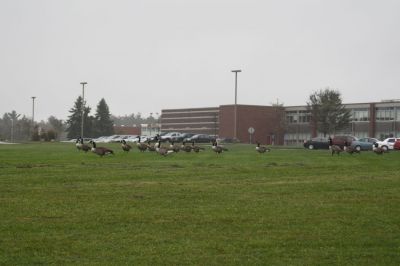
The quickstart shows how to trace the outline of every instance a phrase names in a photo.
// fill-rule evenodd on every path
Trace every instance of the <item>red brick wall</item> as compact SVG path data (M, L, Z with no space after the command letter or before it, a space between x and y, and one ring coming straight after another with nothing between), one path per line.
M141 128L139 127L120 126L114 126L114 132L115 134L126 135L141 135Z
M252 127L256 130L252 136L252 143L259 142L263 144L272 144L273 139L276 144L283 144L283 131L281 123L281 116L279 111L275 107L267 106L237 105L237 138L244 143L249 143L250 139L248 128ZM219 137L233 138L234 134L234 105L226 105L220 106L219 121L220 121L219 128Z

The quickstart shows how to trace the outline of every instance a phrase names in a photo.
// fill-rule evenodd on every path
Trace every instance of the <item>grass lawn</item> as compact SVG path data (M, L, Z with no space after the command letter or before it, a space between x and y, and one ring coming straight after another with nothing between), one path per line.
M180 153L165 157L149 152L141 153L136 149L124 154L118 144L105 144L116 151L115 156L100 157L92 153L77 152L74 143L40 143L34 144L0 145L0 265L65 264L192 265L313 265L317 264L356 265L400 265L400 152L392 152L380 156L370 152L352 155L331 156L328 150L274 149L268 154L256 154L253 144L228 146L228 152L216 156L209 145L206 151L199 153Z

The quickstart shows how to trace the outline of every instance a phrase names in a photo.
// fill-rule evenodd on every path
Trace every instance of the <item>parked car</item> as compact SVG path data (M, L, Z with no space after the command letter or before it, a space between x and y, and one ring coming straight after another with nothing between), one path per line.
M189 138L197 134L194 133L184 133L179 136L173 138L172 140L176 142L183 142L184 140Z
M324 137L317 137L309 140L305 140L303 146L311 150L316 149L329 149L329 139Z
M392 137L393 138L388 138L382 141L375 142L379 145L377 146L380 147L385 150L390 150L394 149L394 145L396 141L400 140L400 138L396 138Z
M141 143L146 142L149 140L149 137L144 135L141 136L138 136L135 138L129 141L137 143L138 141L139 143L139 137L140 137L140 141Z
M375 138L371 138L367 137L366 138L362 138L354 141L353 140L350 146L355 149L359 151L364 150L372 150L375 143L379 141L379 140Z
M170 133L166 133L166 134L161 136L161 140L164 141L172 141L176 138L181 136L183 134L179 132L168 132Z
M189 138L187 138L183 141L188 142L192 142L194 141L196 143L208 143L214 141L215 141L215 137L205 134L196 134Z
M394 144L394 149L396 150L400 150L400 140L397 140Z
M348 145L346 146L351 146L352 142L357 140L357 138L353 136L349 135L338 135L333 137L332 142L333 145L336 145L343 149L346 143Z

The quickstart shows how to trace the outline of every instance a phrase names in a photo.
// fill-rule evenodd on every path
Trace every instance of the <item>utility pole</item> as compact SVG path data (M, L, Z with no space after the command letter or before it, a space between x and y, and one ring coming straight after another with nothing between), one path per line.
M234 139L237 139L237 74L242 71L240 70L234 70L230 71L235 73L235 96L234 113Z
M35 98L37 97L33 96L31 97L32 99L32 133L33 135L35 130L34 125L34 109L35 105L34 107L35 102ZM33 136L32 134L31 138Z
M86 82L82 82L79 84L82 84L82 112L81 129L81 138L85 137L84 136L83 134L84 132L83 130L84 126L84 115L85 109L84 111L85 106L84 95L84 91L85 85L88 83Z

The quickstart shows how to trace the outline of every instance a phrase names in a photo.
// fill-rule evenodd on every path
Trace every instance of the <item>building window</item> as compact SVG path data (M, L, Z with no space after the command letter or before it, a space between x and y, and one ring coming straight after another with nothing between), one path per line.
M351 121L369 121L369 110L367 109L352 109L351 112Z
M387 107L385 108L376 108L376 120L379 121L387 121L394 120L395 113L394 111L394 107Z
M396 120L399 121L400 121L400 107L397 107L396 110Z
M311 120L311 115L309 111L287 111L286 114L286 120L288 124L303 123L309 123Z

